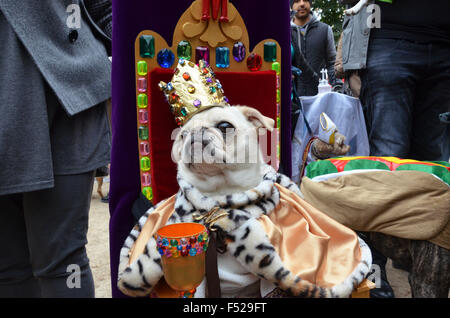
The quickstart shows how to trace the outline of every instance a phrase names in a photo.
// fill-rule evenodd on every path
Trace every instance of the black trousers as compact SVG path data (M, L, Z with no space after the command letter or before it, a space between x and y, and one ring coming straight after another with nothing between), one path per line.
M0 297L94 297L94 284L85 247L87 243L88 217L94 178L94 171L88 173L73 175L55 175L55 184L54 188L23 193L0 196L0 244L2 252L0 254Z

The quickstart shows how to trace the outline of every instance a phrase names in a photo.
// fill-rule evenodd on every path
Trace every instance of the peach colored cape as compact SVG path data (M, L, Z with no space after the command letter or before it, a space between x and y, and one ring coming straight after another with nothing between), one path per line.
M263 215L258 219L283 262L290 271L303 279L322 287L331 287L341 283L351 275L361 261L361 249L356 233L352 230L335 221L309 204L291 191L277 184L276 185L280 193L280 204L268 215ZM131 251L129 264L133 263L144 250L146 243L156 232L160 228L165 225L174 210L175 196L172 196L159 206L150 214L140 233Z

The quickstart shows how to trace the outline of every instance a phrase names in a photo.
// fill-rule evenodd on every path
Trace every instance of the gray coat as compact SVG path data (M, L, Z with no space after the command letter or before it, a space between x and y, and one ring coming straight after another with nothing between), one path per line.
M0 195L38 190L54 187L54 175L75 174L88 172L107 164L110 159L110 131L105 101L111 97L111 67L106 48L91 25L92 20L102 21L103 30L107 33L111 31L111 0L85 0L87 8L99 10L89 19L80 10L81 18L79 28L67 23L72 11L67 12L69 4L80 4L79 0L0 0L0 191Z
M367 64L367 55L371 28L368 22L371 12L368 12L367 7L363 7L359 13L353 16L345 16L343 24L342 55L343 67L344 71L357 70L366 68ZM356 4L359 1L351 0L340 0L340 3L352 5ZM373 4L376 1L372 0L369 4Z
M69 115L74 115L109 98L111 94L111 64L105 56L107 56L105 47L95 36L86 20L82 18L80 29L70 29L67 24L67 20L70 14L65 12L70 4L79 4L80 0L41 0L37 1L21 0L1 0L0 9L31 56L47 82L56 94ZM77 38L73 43L69 36L77 33ZM0 33L0 43L2 43L2 37ZM52 34L51 38L46 35Z

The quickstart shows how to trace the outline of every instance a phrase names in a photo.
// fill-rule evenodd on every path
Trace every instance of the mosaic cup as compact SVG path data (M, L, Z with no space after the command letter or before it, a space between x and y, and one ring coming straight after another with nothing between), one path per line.
M195 293L196 289L202 282L205 274L205 256L208 243L208 232L204 225L196 223L178 223L165 226L158 230L156 234L157 245L159 251L162 256L162 264L165 281L173 290L178 291L178 298L192 298Z

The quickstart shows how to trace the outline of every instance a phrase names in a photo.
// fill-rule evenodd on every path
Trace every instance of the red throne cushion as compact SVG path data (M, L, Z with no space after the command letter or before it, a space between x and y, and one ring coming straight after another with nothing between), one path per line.
M149 107L150 111L149 126L150 151L152 178L153 200L154 204L174 194L178 191L178 186L176 180L176 164L172 161L171 154L171 150L173 142L172 137L172 133L177 127L174 118L169 109L169 106L158 86L159 81L170 82L173 75L173 70L169 69L156 68L150 73L148 87L149 85ZM261 71L259 72L216 72L216 77L221 83L231 105L245 105L258 109L262 114L275 120L277 116L276 103L276 73L273 71ZM267 138L268 142L267 155L270 158L275 150L271 150L271 134Z

